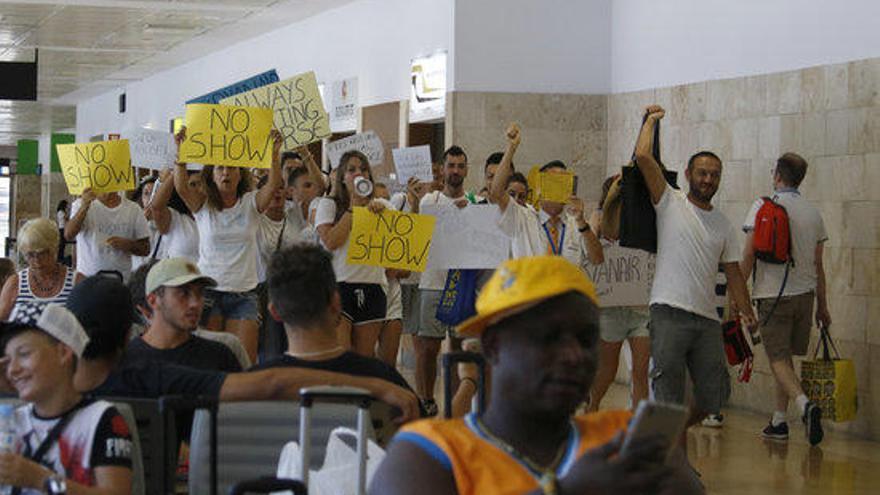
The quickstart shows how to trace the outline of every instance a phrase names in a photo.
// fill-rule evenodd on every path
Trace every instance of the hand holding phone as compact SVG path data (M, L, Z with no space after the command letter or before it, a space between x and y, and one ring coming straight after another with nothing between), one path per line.
M642 400L638 406L621 448L621 454L625 455L640 441L655 437L662 437L667 445L665 454L667 457L679 439L685 428L688 415L688 409L680 405L646 400Z

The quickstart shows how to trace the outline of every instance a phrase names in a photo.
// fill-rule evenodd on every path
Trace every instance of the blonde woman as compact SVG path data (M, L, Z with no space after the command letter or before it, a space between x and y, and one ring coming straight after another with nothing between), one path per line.
M18 231L18 250L27 263L27 267L6 280L0 293L0 320L10 320L26 322L36 321L45 306L51 303L64 304L76 281L74 271L56 260L59 241L59 231L56 223L46 218L37 218L29 221Z

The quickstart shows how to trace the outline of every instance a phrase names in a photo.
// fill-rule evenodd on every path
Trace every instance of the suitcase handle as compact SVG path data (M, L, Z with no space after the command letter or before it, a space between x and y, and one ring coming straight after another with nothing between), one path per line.
M369 391L360 388L352 387L326 386L314 386L300 389L300 399L301 407L310 408L315 402L331 403L353 404L362 409L368 409L373 399Z
M300 427L301 467L300 478L305 486L308 486L309 476L309 463L311 444L309 433L311 426L311 413L312 405L317 402L349 404L354 405L358 408L357 423L357 450L358 460L357 495L366 494L367 428L370 421L369 409L373 399L370 393L366 390L354 387L326 386L300 388Z
M229 495L243 495L247 493L261 493L266 494L277 491L291 491L296 495L307 495L306 487L299 481L291 479L271 477L265 477L261 478L241 481L230 488Z

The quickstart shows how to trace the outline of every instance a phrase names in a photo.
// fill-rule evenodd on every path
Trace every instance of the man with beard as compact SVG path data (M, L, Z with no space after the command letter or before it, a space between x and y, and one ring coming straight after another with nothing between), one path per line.
M480 338L491 373L490 401L483 415L471 413L462 419L421 421L405 426L393 441L371 484L370 493L389 495L418 493L425 495L515 494L657 493L667 489L668 493L686 494L703 492L702 487L685 465L680 451L676 450L670 463L664 465L665 444L657 438L634 440L631 451L620 452L623 434L631 415L626 411L607 411L574 417L574 412L587 393L596 371L599 324L598 300L594 286L578 267L556 255L515 259L505 262L485 285L477 302L477 314L457 328L461 335Z
M150 269L146 281L146 300L151 313L150 323L144 334L132 340L127 347L126 360L131 363L159 361L201 369L231 372L242 371L239 362L231 350L221 343L202 338L194 335L204 303L203 291L205 287L212 287L217 284L209 277L201 275L196 265L184 258L169 258L160 261Z
M453 329L437 320L436 313L446 281L448 270L428 270L422 273L419 285L419 296L418 321L413 340L416 356L416 390L428 415L436 415L438 410L434 397L434 393L437 371L437 358L444 338L449 334L454 349L460 349L460 340L455 337ZM426 194L420 199L419 212L427 205L436 205L449 208L465 208L469 203L464 190L464 181L468 173L468 157L461 147L453 145L444 152L442 169L444 189Z
M755 320L744 278L739 268L740 254L735 229L729 220L710 203L720 184L722 165L720 158L710 151L700 151L690 158L685 173L690 188L686 194L668 186L659 165L651 154L654 128L665 113L661 107L654 105L647 107L647 115L638 139L636 149L636 162L645 179L657 216L658 246L655 275L650 298L651 347L654 364L651 374L653 391L657 400L682 404L685 399L685 369L689 371L694 384L695 405L688 425L697 424L707 413L719 410L724 400L725 365L720 321L715 306L715 287L718 264L722 265L728 284L728 288L745 326L754 331Z

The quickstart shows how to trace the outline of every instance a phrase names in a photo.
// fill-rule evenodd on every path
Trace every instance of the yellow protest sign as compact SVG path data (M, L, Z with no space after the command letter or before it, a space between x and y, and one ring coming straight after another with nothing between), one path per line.
M191 104L186 106L186 139L180 146L178 158L180 162L241 167L271 168L273 148L270 133L272 126L272 113L270 109L207 104Z
M100 193L122 191L136 189L136 180L134 170L131 165L130 153L128 140L119 140L89 143L56 145L57 154L59 159L63 175L70 194L79 195L87 188L91 188L93 192Z
M570 173L552 173L544 172L540 174L539 196L541 200L545 201L561 203L567 203L574 192L574 175Z
M436 218L430 215L410 214L386 209L379 215L374 214L364 207L355 207L353 211L353 222L349 240L347 263L353 264L370 265L421 272L426 269Z
M328 116L321 97L314 72L307 72L285 80L231 96L221 100L221 104L268 108L274 112L274 124L284 138L284 149L291 149L318 141L331 135Z

